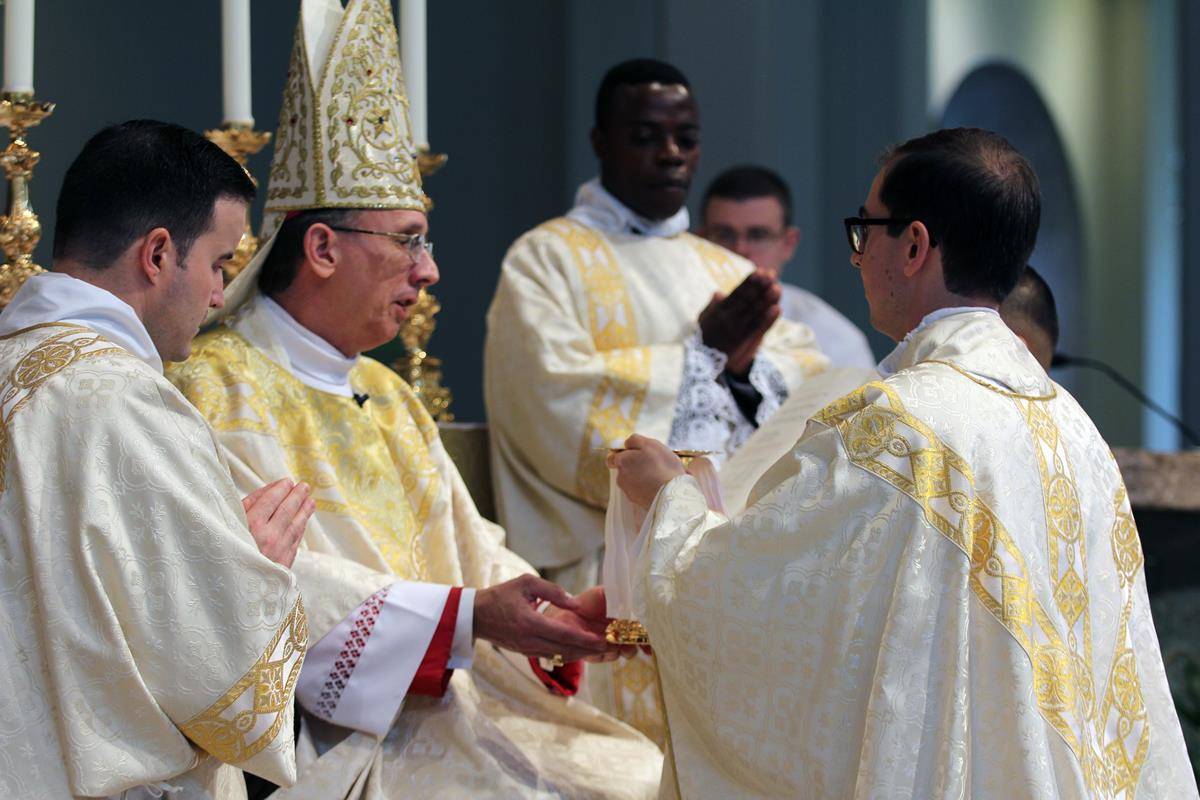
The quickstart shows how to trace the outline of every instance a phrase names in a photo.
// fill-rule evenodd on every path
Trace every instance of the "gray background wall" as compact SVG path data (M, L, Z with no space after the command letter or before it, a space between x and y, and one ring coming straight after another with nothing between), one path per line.
M674 62L689 75L701 103L704 151L694 195L725 165L757 161L779 170L792 183L803 240L785 279L819 292L866 328L867 314L857 275L849 265L840 220L861 203L883 147L934 125L947 94L974 64L1001 59L1023 68L1058 117L1077 178L1088 233L1086 353L1114 359L1130 376L1142 380L1155 333L1145 330L1147 197L1158 190L1142 181L1148 128L1161 110L1147 97L1163 66L1152 61L1155 12L1169 24L1181 13L1172 0L1125 1L1067 0L1055 4L970 2L960 8L948 0L557 0L429 0L430 137L434 149L450 155L447 167L426 182L436 206L430 219L443 277L435 291L444 306L430 351L443 359L459 420L482 420L481 372L485 314L505 248L521 232L568 209L575 187L595 172L587 140L595 88L606 67L624 58L649 54ZM47 266L55 193L68 163L88 136L104 124L138 116L161 117L198 129L216 126L221 118L219 3L124 0L103 10L79 0L38 0L35 81L40 98L59 102L59 109L28 138L44 154L33 184L33 200L46 234L37 256ZM259 128L274 128L298 5L294 0L254 0L252 14L254 109ZM1083 382L1080 395L1114 445L1142 440L1142 416L1106 384ZM265 179L270 150L251 160L252 172ZM877 355L891 345L872 332ZM1054 57L1034 59L1040 46Z

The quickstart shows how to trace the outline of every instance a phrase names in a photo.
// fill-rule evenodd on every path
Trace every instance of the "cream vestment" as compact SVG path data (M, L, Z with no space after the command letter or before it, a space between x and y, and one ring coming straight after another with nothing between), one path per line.
M305 651L306 620L293 575L259 554L223 455L204 419L162 375L160 358L133 309L104 290L66 275L50 273L28 279L0 319L0 641L0 797L35 798L127 796L219 799L245 797L241 767L286 786L294 780L292 696Z
M1146 594L1142 553L1122 480L1108 448L1075 400L1053 383L994 312L978 309L944 316L916 331L881 366L886 374L817 412L800 442L756 484L747 510L729 520L708 511L693 478L679 477L663 487L652 508L648 543L639 560L645 617L661 668L678 781L684 797L877 797L1196 798L1197 792L1166 680Z

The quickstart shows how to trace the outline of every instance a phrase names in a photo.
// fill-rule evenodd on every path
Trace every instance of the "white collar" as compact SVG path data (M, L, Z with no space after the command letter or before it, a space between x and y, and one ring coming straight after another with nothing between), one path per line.
M161 374L163 362L142 321L131 306L107 290L63 273L48 272L29 277L0 316L0 335L6 335L41 323L58 322L79 325L99 333L106 339L128 351Z
M350 373L357 362L357 357L346 357L331 344L302 325L280 305L265 295L257 294L237 315L231 325L252 343L269 354L298 380L311 388L349 398L354 394L350 381Z
M568 217L602 232L631 234L661 238L670 238L686 231L691 223L686 205L669 218L657 221L647 219L637 214L626 206L603 187L599 178L595 178L580 186L576 194L574 207L567 213Z
M888 377L899 370L905 354L911 342L916 335L942 319L958 314L973 312L988 312L999 317L999 313L995 309L979 306L968 306L966 307L947 307L937 309L927 314L916 327L907 333L890 354L880 362L877 369L883 377Z

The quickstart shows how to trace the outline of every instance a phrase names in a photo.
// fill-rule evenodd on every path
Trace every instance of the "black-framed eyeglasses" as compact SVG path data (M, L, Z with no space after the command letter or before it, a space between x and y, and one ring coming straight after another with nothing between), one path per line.
M384 236L390 239L400 247L404 248L414 262L419 260L423 251L432 258L434 250L433 242L428 239L424 233L412 234L371 230L345 226L330 226L330 228L337 231L373 235Z
M844 222L848 243L855 254L862 255L865 250L869 227L875 225L909 224L915 220L908 218L874 218L846 217Z

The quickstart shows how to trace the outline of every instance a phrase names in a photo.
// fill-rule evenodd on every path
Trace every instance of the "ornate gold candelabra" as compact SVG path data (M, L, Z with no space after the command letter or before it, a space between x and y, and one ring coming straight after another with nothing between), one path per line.
M257 153L270 141L271 133L266 131L257 131L247 125L239 123L226 123L222 128L205 131L205 136L220 147L246 169L248 157ZM247 218L246 225L233 257L225 266L224 270L226 283L232 280L246 265L258 250L259 241L254 235ZM257 186L257 182L247 168L247 174Z
M426 178L434 174L445 164L448 159L448 154L432 153L427 145L418 146L417 153L417 161L419 170L422 178Z
M422 290L417 303L412 307L409 317L399 335L407 353L391 365L411 386L433 418L441 423L454 421L454 414L448 410L453 398L449 389L441 385L441 360L428 355L425 348L436 327L435 315L442 309L434 296L426 290ZM418 167L423 178L427 178L441 168L447 161L447 154L431 153L427 146L420 146L417 155Z
M449 389L441 385L441 360L428 355L425 348L436 326L435 315L442 309L435 297L426 290L422 290L417 303L412 307L409 317L399 335L407 351L405 355L395 361L392 366L408 382L434 419L441 422L452 422L455 416L448 410L453 398Z
M4 92L0 97L0 124L10 129L10 143L0 154L0 164L3 168L9 184L7 213L0 217L0 249L4 252L5 262L0 268L0 308L6 306L27 278L44 270L33 262L32 253L40 239L41 229L40 222L30 206L28 189L33 170L40 158L40 153L29 148L24 138L27 129L36 125L53 112L55 104L34 100L32 94Z

